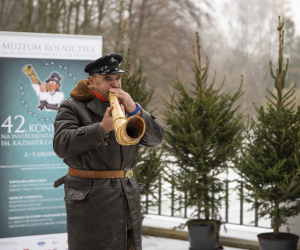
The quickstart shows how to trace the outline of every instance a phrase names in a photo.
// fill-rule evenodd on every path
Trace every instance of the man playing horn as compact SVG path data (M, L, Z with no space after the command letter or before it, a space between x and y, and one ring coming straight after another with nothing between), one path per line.
M79 81L77 85L70 94L72 96L61 104L54 124L55 131L53 143L54 151L69 167L68 174L55 182L55 188L64 183L67 218L67 226L69 250L93 250L97 249L106 250L141 250L142 223L140 201L140 187L134 177L133 170L137 162L138 149L139 145L150 147L158 146L162 141L164 131L156 118L140 107L138 103L134 102L130 94L121 89L121 74L125 72L119 67L123 57L117 54L108 54L86 65L84 71L89 74L88 79ZM111 114L114 108L109 102L109 93L115 94L121 102L121 106L126 118L131 117L135 115L142 118L146 126L145 133L137 144L125 146L121 145L117 142Z

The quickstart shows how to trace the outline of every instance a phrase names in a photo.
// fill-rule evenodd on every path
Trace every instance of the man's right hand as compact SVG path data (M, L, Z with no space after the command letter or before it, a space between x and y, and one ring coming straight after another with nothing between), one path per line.
M104 132L105 133L107 133L111 131L112 129L113 131L113 121L112 114L113 106L107 108L104 116L102 122L100 122L100 125ZM121 105L121 109L122 109L124 116L125 114L125 110L123 105Z
M107 108L104 116L102 122L100 122L100 125L104 132L105 133L107 133L114 129L113 128L112 123L113 125L113 119L111 114L113 107L113 106Z

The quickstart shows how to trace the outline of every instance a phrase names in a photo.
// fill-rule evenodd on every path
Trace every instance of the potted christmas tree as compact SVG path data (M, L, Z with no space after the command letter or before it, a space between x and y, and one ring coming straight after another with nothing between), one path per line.
M194 64L192 68L196 80L189 89L185 83L180 81L177 75L173 83L174 93L169 101L165 100L166 111L164 112L166 149L174 159L175 168L166 171L167 179L171 182L175 189L172 193L175 201L178 205L178 209L187 208L192 211L192 219L182 226L188 226L189 231L190 249L200 249L211 250L219 248L219 232L221 221L219 211L224 203L226 195L225 181L219 175L227 170L227 164L237 153L242 141L243 125L243 114L235 103L243 93L241 84L238 90L232 94L226 94L221 92L225 79L219 88L214 88L215 75L212 82L208 84L209 62L202 70L201 63L200 46L198 33L196 33L197 41L197 56L193 48Z
M276 93L272 93L269 89L270 98L266 97L268 101L267 107L256 108L257 113L257 122L253 118L249 123L247 134L247 140L240 157L236 159L235 163L237 171L245 182L245 187L248 191L245 200L253 204L252 208L258 210L258 218L270 218L272 222L273 233L266 233L258 235L261 250L274 250L278 249L295 250L297 249L298 236L287 233L278 232L281 225L286 224L288 218L298 215L300 211L300 146L300 107L296 108L294 103L295 97L293 97L295 86L289 89L284 94L285 81L288 68L288 58L285 70L283 63L283 49L284 39L283 22L281 25L279 17L279 53L278 66L275 76L272 69L272 64L270 61L270 72L273 79Z

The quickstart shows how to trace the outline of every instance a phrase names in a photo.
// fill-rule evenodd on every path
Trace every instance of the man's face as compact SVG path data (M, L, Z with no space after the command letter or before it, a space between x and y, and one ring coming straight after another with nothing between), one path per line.
M121 88L121 74L119 73L115 74L105 75L94 74L93 76L89 76L88 78L90 86L94 88L96 92L97 92L104 97L108 99L109 93L109 89L112 88Z
M59 89L59 84L57 82L53 81L50 81L46 83L46 90L50 92L52 92L56 90L58 87Z

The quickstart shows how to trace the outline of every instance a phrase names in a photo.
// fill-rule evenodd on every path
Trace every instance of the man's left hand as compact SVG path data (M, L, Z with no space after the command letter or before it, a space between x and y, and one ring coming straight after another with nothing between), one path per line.
M117 96L122 102L125 108L128 113L132 113L136 108L137 107L135 102L133 100L131 96L126 92L121 89L115 88L111 88L110 87L109 92L116 94ZM139 112L135 115L141 116L141 112L139 109Z

